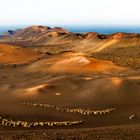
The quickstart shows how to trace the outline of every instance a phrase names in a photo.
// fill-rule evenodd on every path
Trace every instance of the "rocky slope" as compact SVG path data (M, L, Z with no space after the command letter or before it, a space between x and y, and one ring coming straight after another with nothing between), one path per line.
M11 31L5 34L0 40L1 44L0 45L0 139L85 139L104 139L102 140L113 139L119 140L126 139L139 139L140 109L140 93L140 69L132 69L132 67L140 67L140 34L135 34L117 33L110 35L104 35L92 32L84 33L72 33L62 28L53 28L41 26L33 26L21 30Z
M9 31L5 36L1 37L0 42L9 44L16 45L23 47L29 47L33 49L34 50L45 53L48 52L52 54L60 53L61 52L66 51L81 52L95 57L99 59L109 60L112 61L118 65L123 66L136 67L140 67L140 58L139 60L140 54L140 34L132 33L116 33L107 35L101 34L95 32L79 33L74 33L70 32L65 29L58 27L52 28L45 26L32 26L24 29L13 31Z

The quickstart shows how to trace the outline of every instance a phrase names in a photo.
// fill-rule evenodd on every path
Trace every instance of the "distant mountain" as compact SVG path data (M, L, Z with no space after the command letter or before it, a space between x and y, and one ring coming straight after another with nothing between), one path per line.
M59 27L51 28L47 26L30 26L30 27L20 30L18 30L14 31L10 30L7 32L3 34L3 38L1 38L1 42L14 43L22 46L26 45L24 46L28 46L35 45L36 47L36 44L41 45L46 45L46 41L47 39L50 43L51 42L53 37L56 41L58 39L59 41L59 37L65 36L65 35L70 33L70 32L64 29ZM45 42L42 42L43 41Z
M13 43L22 46L33 46L48 45L65 44L69 43L74 44L85 45L85 42L87 47L88 43L90 46L93 42L93 45L100 42L100 43L109 41L113 39L117 39L134 38L139 38L140 36L139 34L118 33L117 33L109 35L100 34L95 32L90 32L78 34L70 32L67 30L63 28L59 27L51 28L47 26L31 26L24 29L12 31L13 30L10 30L4 33L0 41L2 42Z
M8 30L8 31L3 33L0 37L1 38L7 39L21 31L23 29L18 29L16 30Z
M73 33L63 28L59 27L51 28L47 26L31 26L24 29L14 31L10 30L2 35L0 38L0 42L25 47L31 47L36 50L40 52L55 54L61 52L66 51L70 51L87 53L88 55L92 55L97 58L101 58L105 60L110 60L120 65L127 66L127 65L132 66L140 66L140 62L136 59L140 56L140 34L130 33L124 33L120 32L112 34L100 34L95 32L77 33ZM130 63L129 59L135 60ZM124 63L123 63L125 59L128 62ZM126 58L127 55L127 59Z

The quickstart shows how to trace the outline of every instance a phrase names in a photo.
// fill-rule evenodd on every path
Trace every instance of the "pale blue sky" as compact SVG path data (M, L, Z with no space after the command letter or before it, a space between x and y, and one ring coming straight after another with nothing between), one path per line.
M50 25L140 25L140 0L0 0L0 25L12 25L14 24L19 25L43 24Z

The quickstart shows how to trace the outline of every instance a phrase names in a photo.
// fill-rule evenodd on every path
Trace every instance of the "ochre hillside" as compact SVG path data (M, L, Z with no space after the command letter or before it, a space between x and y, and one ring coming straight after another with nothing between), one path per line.
M4 44L0 44L0 64L17 64L26 63L33 60L40 58L43 55L41 54L25 48L22 48L15 46Z
M126 70L126 68L121 67L117 66L113 63L110 61L99 60L97 59L91 58L82 53L64 52L66 53L58 54L47 59L43 59L36 62L29 66L26 70L33 71L38 72L36 71L44 72L49 71L47 72L60 73L86 73L103 72L111 72L115 71L117 72Z

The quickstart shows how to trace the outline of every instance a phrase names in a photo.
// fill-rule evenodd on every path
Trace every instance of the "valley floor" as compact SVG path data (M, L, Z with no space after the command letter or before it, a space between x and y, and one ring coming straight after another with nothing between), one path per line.
M47 140L72 140L86 140L140 140L140 100L140 71L139 67L136 68L132 67L126 67L127 62L119 59L113 59L109 54L109 58L102 58L99 54L94 57L85 53L67 52L63 52L56 54L46 53L42 53L35 51L16 47L4 46L0 48L2 52L0 56L0 140L31 140L29 139L38 140L44 139ZM136 67L140 64L137 59L132 62ZM22 57L23 54L26 54L25 58ZM120 62L126 63L123 66ZM114 62L119 62L119 66ZM133 62L138 62L137 65ZM129 58L127 61L130 62Z
M38 130L40 129L34 130L11 130L6 130L0 131L0 139L3 140L139 140L140 138L140 125L130 125L126 126L119 126L105 127L93 128L89 128L81 129L83 128L75 129L54 129L48 130L44 129Z

